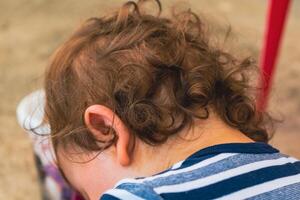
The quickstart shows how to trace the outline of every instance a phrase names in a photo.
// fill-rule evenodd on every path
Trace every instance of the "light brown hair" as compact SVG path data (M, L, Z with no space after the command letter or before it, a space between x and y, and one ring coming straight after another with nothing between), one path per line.
M52 141L55 147L60 144L65 145L72 144L89 151L97 151L105 149L115 142L117 138L113 131L106 131L111 135L110 140L98 141L89 134L84 122L83 116L87 107L94 104L102 104L113 110L129 129L132 134L147 143L153 145L161 144L185 127L192 126L195 118L206 120L211 112L215 112L226 124L239 130L249 137L257 141L267 142L271 133L267 128L272 121L266 113L257 110L254 96L249 93L250 85L248 73L257 68L250 58L238 58L227 52L210 44L211 36L205 30L205 26L200 17L190 10L172 13L171 17L162 17L160 14L162 10L160 2L156 0L159 10L158 16L148 14L142 11L144 1L125 3L118 11L109 16L88 19L57 51L54 55L45 77L46 107L46 118L51 128ZM111 130L108 126L102 130Z

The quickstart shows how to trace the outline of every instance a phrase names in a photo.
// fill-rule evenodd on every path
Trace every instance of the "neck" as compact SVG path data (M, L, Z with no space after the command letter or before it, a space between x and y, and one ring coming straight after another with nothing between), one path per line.
M176 163L185 159L192 154L204 148L215 145L219 144L230 143L242 143L255 142L243 134L243 133L236 129L231 128L220 120L219 119L210 117L210 119L205 120L205 124L203 121L196 122L194 127L188 130L186 129L182 131L175 136L171 137L168 141L160 146L150 147L141 142L140 141L136 147L136 155L134 155L136 162L134 162L132 166L136 172L140 172L138 174L142 176L150 176L165 170L169 168Z
M94 159L87 164L95 168L89 171L95 171L99 170L99 166L102 166L101 171L107 171L106 177L109 177L108 180L103 182L102 177L93 178L94 182L89 181L85 188L81 190L86 194L86 198L91 200L98 199L100 194L99 191L104 191L114 186L114 184L122 179L126 178L145 177L153 175L163 171L169 168L176 163L185 159L189 156L201 149L218 144L231 143L241 143L254 142L239 131L228 126L217 119L210 117L210 119L196 122L194 127L188 130L188 129L183 130L175 136L171 137L168 141L161 145L152 147L137 139L134 151L131 156L132 160L129 166L115 165L115 158L111 156L115 148L110 148L112 152L108 151L102 153L98 159ZM105 167L102 163L106 163Z

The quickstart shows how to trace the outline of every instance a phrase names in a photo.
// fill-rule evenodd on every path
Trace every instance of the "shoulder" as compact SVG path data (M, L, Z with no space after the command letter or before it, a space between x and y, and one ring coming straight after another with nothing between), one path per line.
M101 197L100 200L131 200L142 200L144 199L138 196L137 196L129 191L122 189L115 189L117 188L106 191Z
M125 179L120 181L120 182L116 184L115 188L109 190L104 193L100 199L101 200L143 200L147 199L156 200L162 200L162 199L153 189L153 188L146 184L142 182L135 179Z

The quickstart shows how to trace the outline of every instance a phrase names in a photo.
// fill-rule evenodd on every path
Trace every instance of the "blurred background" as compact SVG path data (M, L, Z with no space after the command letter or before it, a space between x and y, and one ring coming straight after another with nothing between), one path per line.
M24 96L37 89L42 87L43 73L49 57L52 53L85 18L98 15L119 5L125 1L117 0L85 0L0 0L0 159L0 200L28 200L36 200L40 199L37 173L35 169L31 143L28 137L17 123L15 113L17 104ZM284 122L278 125L276 133L270 143L284 152L300 159L300 43L299 39L300 31L300 1L294 0L290 6L290 10L282 42L272 89L271 97L268 108L274 115L284 119ZM189 0L180 2L187 2L193 11L202 13L214 27L224 27L231 25L233 35L231 39L237 49L250 54L258 59L260 54L264 32L268 0ZM165 10L178 1L161 0Z

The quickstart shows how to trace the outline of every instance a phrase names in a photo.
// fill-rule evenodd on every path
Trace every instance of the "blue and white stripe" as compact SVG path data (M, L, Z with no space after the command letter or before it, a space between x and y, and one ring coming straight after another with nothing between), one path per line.
M197 159L197 157L190 157L186 160L177 163L168 170L162 173L149 177L134 179L125 179L116 184L115 188L105 193L100 200L127 199L138 200L147 199L156 200L169 199L182 200L187 199L191 200L202 199L218 199L222 200L231 199L288 199L290 194L286 191L293 191L293 199L300 199L300 161L294 158L286 156L276 152L258 153L247 153L231 151L227 153L212 154L209 158L203 160L199 157L200 162L188 166L185 164L188 159ZM255 148L255 144L246 144L249 149L249 145ZM273 196L276 193L280 193L280 195ZM264 148L268 149L268 144Z

